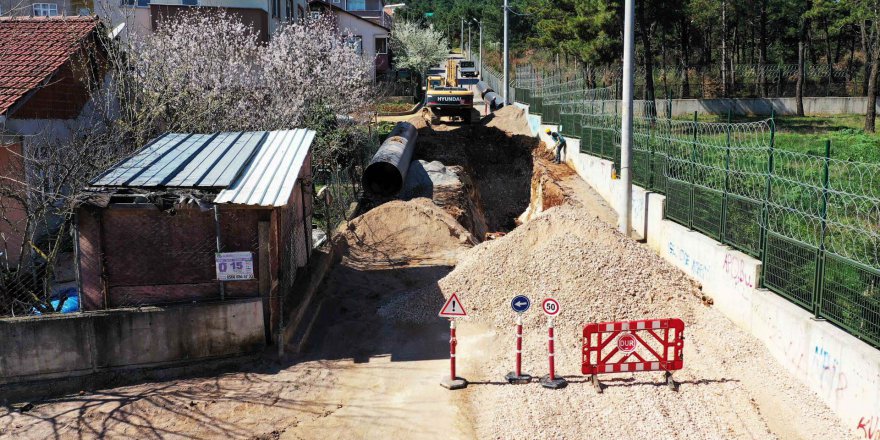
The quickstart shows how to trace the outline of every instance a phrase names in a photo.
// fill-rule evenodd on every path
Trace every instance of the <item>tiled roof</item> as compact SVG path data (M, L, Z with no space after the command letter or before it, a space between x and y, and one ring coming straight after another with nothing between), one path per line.
M0 17L0 115L4 114L18 101L29 92L42 83L54 72L65 63L80 46L81 42L99 25L96 17Z

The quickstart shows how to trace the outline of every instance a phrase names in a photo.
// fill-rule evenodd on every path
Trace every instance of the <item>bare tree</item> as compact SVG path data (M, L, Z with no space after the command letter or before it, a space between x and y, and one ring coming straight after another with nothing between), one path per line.
M0 271L0 315L56 312L63 304L52 304L52 275L58 255L72 249L71 226L77 207L89 197L88 183L106 168L133 154L149 140L167 131L202 132L286 129L314 125L326 138L315 144L315 156L349 161L354 135L333 135L335 131L355 132L370 120L376 98L371 83L372 60L357 53L350 43L351 37L338 29L329 17L282 25L267 44L259 42L255 31L237 18L224 13L206 14L196 10L164 21L154 33L133 33L123 40L97 39L94 46L85 48L85 56L72 60L80 78L88 82L89 100L78 120L67 122L63 130L47 126L42 134L28 138L19 154L20 170L6 170L0 177L0 221L6 223L21 240L3 240L19 245L18 261L5 261Z

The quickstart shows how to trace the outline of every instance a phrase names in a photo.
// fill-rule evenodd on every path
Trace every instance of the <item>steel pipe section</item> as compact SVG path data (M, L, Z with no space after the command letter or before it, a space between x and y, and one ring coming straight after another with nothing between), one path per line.
M394 128L375 154L365 170L363 176L363 186L365 191L373 196L386 197L396 196L402 190L415 148L417 134L417 130L414 125L408 122L400 122Z
M484 101L489 105L491 110L496 110L501 108L504 106L502 97L493 91L489 91L484 97Z
M493 91L489 85L487 83L483 81L479 81L476 85L477 91L480 93L481 97L485 98L486 94Z

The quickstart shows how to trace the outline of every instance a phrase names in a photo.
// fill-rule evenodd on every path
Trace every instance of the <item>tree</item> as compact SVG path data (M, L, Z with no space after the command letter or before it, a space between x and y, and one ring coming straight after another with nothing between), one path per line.
M162 23L154 33L134 34L121 41L100 41L104 68L96 69L90 56L74 68L103 73L90 78L88 111L68 127L62 138L49 126L43 134L29 138L20 155L23 170L0 170L0 198L24 210L25 222L14 221L5 207L0 205L0 221L6 222L24 237L18 262L6 262L0 273L0 313L55 312L49 301L52 294L52 271L59 253L72 248L70 232L75 209L91 195L86 189L90 181L108 167L133 154L148 141L167 131L202 133L233 131L288 129L298 127L316 128L321 137L314 145L315 160L351 160L361 139L354 128L369 121L375 97L370 74L373 61L358 54L350 44L351 36L339 32L331 18L282 25L267 44L260 43L251 28L232 15L195 10Z
M447 58L448 54L446 38L441 33L430 26L426 27L412 21L397 20L394 24L391 34L391 43L395 56L395 68L400 69L409 69L420 75L424 75L430 67L437 65Z

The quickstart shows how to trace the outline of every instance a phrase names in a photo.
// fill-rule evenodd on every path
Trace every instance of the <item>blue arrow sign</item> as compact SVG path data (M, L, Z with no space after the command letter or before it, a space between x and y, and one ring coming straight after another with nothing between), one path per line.
M518 313L524 313L530 308L531 302L527 296L523 295L519 295L514 297L511 303L512 310Z

